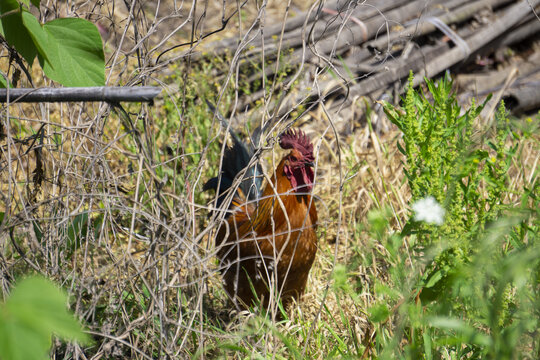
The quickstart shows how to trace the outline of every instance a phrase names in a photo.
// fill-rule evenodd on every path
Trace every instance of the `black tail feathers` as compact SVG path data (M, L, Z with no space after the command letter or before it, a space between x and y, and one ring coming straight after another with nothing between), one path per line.
M210 179L203 186L204 191L211 189L215 190L218 197L217 206L220 207L228 194L228 191L232 186L236 177L244 169L248 167L254 155L254 147L246 145L238 136L223 117L218 113L213 105L207 99L207 103L210 109L218 118L224 127L228 128L233 140L232 147L227 146L223 158L221 175ZM242 178L239 188L243 193L246 201L258 200L262 190L263 175L262 168L258 162L248 168Z

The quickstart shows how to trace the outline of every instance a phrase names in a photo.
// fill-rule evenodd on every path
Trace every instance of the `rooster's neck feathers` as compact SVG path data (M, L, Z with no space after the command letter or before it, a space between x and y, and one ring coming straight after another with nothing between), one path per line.
M303 131L290 129L281 134L279 138L279 144L284 149L292 149L291 153L282 159L272 176L271 182L263 190L263 173L261 165L253 159L255 155L254 148L245 144L231 129L233 145L226 147L222 161L222 170L220 175L211 179L204 184L203 190L214 189L218 198L216 207L221 207L222 203L227 199L236 178L242 173L242 179L234 196L230 197L232 201L227 207L238 207L238 204L246 204L251 208L251 204L255 205L266 198L279 194L286 194L302 196L311 191L311 184L313 176L295 176L299 179L291 178L292 171L297 172L299 165L312 164L314 160L313 145ZM289 158L292 153L301 154L302 160L297 164L289 163Z

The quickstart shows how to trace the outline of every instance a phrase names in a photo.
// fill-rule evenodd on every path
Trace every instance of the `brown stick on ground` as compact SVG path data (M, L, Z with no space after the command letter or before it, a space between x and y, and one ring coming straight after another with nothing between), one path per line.
M487 7L492 7L499 6L503 4L511 2L511 0L482 0L477 2L468 3L438 17L443 23L448 24L458 23L469 19L477 14L481 10ZM422 36L437 30L436 26L427 22L421 22L423 23L411 25L400 31L393 32L388 36L371 41L371 42L367 45L382 51L387 45L400 38L414 36Z

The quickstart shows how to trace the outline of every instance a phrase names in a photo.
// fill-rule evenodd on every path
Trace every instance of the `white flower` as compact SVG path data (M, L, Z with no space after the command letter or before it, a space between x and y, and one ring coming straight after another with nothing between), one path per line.
M445 210L441 206L431 195L427 197L419 200L412 205L415 215L414 219L417 221L424 221L430 224L442 225L444 220Z

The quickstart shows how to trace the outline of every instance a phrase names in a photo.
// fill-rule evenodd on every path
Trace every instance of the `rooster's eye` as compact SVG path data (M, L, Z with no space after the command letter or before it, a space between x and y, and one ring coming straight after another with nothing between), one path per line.
M290 159L294 162L298 161L296 160L298 159L294 156L291 156Z

